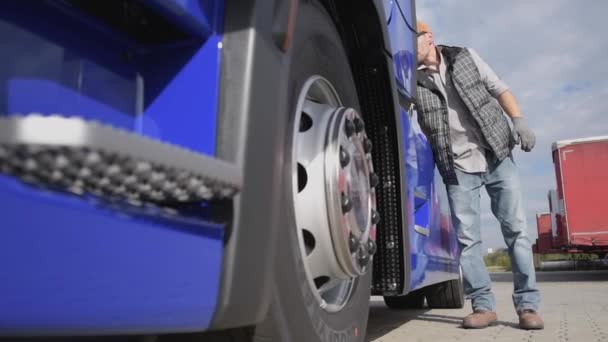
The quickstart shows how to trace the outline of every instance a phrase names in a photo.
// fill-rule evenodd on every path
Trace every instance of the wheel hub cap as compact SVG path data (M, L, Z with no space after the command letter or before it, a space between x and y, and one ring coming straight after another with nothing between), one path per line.
M378 181L373 169L371 158L371 143L365 132L365 125L359 113L351 108L344 107L334 89L328 81L318 76L310 78L303 88L298 103L294 133L294 172L293 181L296 221L302 254L310 284L318 298L322 307L329 311L338 311L346 304L357 278L371 269L372 257L376 250L375 231L379 218L377 211L374 187Z

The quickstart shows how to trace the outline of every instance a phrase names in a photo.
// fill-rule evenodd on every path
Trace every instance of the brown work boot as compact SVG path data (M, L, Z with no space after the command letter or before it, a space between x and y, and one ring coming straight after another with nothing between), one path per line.
M519 328L526 330L539 330L544 328L544 322L540 316L537 312L533 310L527 309L519 312Z
M463 328L472 329L480 329L488 327L491 324L497 321L497 316L495 312L485 311L479 310L475 310L473 313L465 317L462 324Z

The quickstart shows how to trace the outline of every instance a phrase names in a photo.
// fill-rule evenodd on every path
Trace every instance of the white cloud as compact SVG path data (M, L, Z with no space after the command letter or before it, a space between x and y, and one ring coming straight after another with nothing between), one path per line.
M530 235L536 237L536 214L547 210L547 191L556 186L551 154L551 144L558 140L601 135L608 135L608 67L605 62L605 57L608 53L608 42L602 34L608 30L608 22L604 17L608 11L608 1L600 0L571 1L567 0L503 1L471 0L417 0L417 14L419 19L429 23L434 32L436 42L448 45L473 47L510 86L537 137L537 146L531 153L515 152L523 185ZM483 196L482 236L486 247L504 246L497 223L490 213L487 196Z

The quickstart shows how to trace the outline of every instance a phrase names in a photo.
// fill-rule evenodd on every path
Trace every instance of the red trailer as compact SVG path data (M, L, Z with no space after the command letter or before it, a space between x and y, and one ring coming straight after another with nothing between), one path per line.
M553 247L559 249L574 250L603 254L608 253L608 201L606 197L608 193L608 136L581 139L558 141L553 144L553 158L557 182L557 190L553 197L550 191L549 198L551 211L555 218L552 226ZM542 231L546 230L543 225ZM541 229L539 224L539 235Z
M553 246L553 241L551 221L551 213L543 213L536 216L537 223L538 237L536 243L534 247L534 252L537 253L544 254L552 252Z

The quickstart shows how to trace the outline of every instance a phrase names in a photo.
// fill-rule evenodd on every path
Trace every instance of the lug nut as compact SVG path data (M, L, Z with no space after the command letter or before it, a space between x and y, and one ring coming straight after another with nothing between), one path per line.
M353 205L352 202L349 197L342 193L341 198L342 209L343 213L347 213L348 212L352 209Z
M370 186L371 188L375 188L379 183L380 181L379 176L375 173L370 173Z
M349 164L350 160L350 156L346 150L342 147L340 147L340 163L343 168L347 166Z
M345 132L347 136L348 137L350 138L355 132L356 127L352 120L347 119L345 123Z
M355 127L355 131L358 133L362 132L364 130L365 126L363 120L357 117L353 120Z
M359 242L355 236L351 233L349 237L349 248L351 252L351 253L356 251L357 250L359 246Z
M375 242L375 241L370 239L367 243L368 251L368 252L370 255L374 255L375 254L377 250L377 246Z
M365 153L370 153L372 150L372 144L371 140L366 138L363 142L363 146Z
M360 265L362 267L366 267L370 260L370 256L366 249L364 248L360 248L357 253L357 257Z
M371 223L374 225L378 224L380 221L380 217L379 213L375 210L373 210L371 218Z

